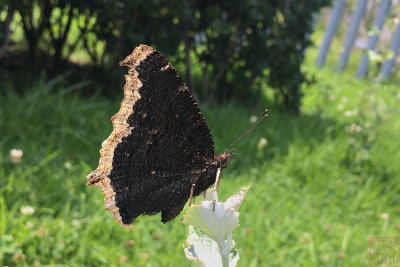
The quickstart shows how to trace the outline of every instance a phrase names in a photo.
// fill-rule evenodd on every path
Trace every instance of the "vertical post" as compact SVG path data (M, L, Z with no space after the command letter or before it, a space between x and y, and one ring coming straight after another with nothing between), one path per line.
M398 51L400 47L400 25L399 23L395 32L391 42L390 49L392 53L391 57L386 60L385 61L381 68L380 74L379 75L379 79L382 80L387 80L389 77L391 73L392 68L394 64L395 59L398 53Z
M367 45L367 49L366 53L364 53L360 62L359 65L356 76L358 78L362 78L366 76L368 71L368 64L369 60L367 52L371 50L373 51L375 48L378 41L379 36L379 32L380 32L382 28L386 17L389 11L391 4L391 0L383 0L378 11L378 13L375 19L373 26L373 33L369 36Z
M352 17L351 21L345 40L339 59L339 69L342 71L346 68L349 56L353 46L359 30L359 26L360 24L366 8L367 2L367 0L358 0L357 5Z
M321 45L319 53L316 62L317 66L321 66L324 64L330 45L338 25L345 4L345 0L335 0L335 3L333 8L331 14L325 33L323 41Z

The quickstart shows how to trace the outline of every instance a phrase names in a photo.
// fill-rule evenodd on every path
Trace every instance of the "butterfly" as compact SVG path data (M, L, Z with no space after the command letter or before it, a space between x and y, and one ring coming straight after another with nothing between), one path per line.
M164 224L178 216L191 196L197 196L214 184L218 172L225 168L233 155L234 151L227 153L228 147L222 154L215 154L214 143L210 130L191 92L170 63L160 52L146 45L140 45L124 60L119 65L128 67L128 75L125 75L124 97L122 101L120 110L112 118L113 130L109 137L102 143L101 154L98 167L87 176L88 184L98 186L104 195L106 209L111 211L118 222L123 226L130 225L139 215L153 215L161 212L161 220Z

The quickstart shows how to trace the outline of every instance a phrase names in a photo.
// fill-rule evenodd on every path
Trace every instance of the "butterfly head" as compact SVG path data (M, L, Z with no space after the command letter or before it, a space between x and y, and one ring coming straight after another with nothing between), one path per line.
M216 163L218 167L225 168L227 165L232 156L235 154L235 150L232 150L234 151L227 153L228 152L223 152L225 153L215 155L215 163Z

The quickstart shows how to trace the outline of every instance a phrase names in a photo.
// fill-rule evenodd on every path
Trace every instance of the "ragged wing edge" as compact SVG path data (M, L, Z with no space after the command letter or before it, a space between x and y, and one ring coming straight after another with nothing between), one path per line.
M114 151L116 147L122 140L122 138L131 134L133 127L128 124L127 120L134 110L134 105L141 97L138 89L142 87L142 83L139 79L136 67L151 54L156 50L146 45L140 45L123 61L119 65L129 66L129 75L125 75L126 82L124 86L124 98L121 103L121 109L111 118L113 125L113 130L109 137L102 143L102 147L100 150L100 155L99 166L87 176L88 181L87 185L94 185L99 187L104 195L106 209L112 212L115 219L119 222L121 226L128 226L122 222L122 218L120 214L119 209L116 205L115 197L116 193L111 185L111 181L109 176L113 167L112 165L113 161Z

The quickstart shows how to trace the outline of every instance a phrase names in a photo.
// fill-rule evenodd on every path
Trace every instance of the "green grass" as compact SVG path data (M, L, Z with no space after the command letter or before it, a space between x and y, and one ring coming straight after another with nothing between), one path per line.
M310 58L304 67L318 79L316 83L304 88L305 95L302 116L294 117L271 106L269 118L236 146L237 153L223 173L220 188L220 198L224 199L248 183L252 186L241 208L240 227L233 233L240 255L239 266L366 266L368 262L369 238L374 236L399 237L400 145L398 137L400 130L400 94L397 86L354 80L352 74L340 74L328 68L315 70ZM187 227L179 222L182 216L167 224L160 223L160 216L140 217L127 229L121 227L104 208L103 196L97 188L86 186L86 175L97 166L100 145L113 129L110 118L119 108L119 101L106 100L99 96L83 99L76 91L82 84L60 90L62 83L61 78L47 82L40 78L23 97L9 91L8 95L0 98L0 265L24 265L139 266L191 266L184 255L182 246L187 233ZM249 123L250 111L233 103L227 105L202 107L214 137L217 152L221 152ZM14 148L23 149L24 155L20 164L10 162L9 151ZM31 205L35 209L33 214L23 214L20 208ZM257 147L260 138L267 138L268 144L262 149ZM388 219L381 218L384 213L390 214ZM70 168L65 167L66 162L72 163Z

